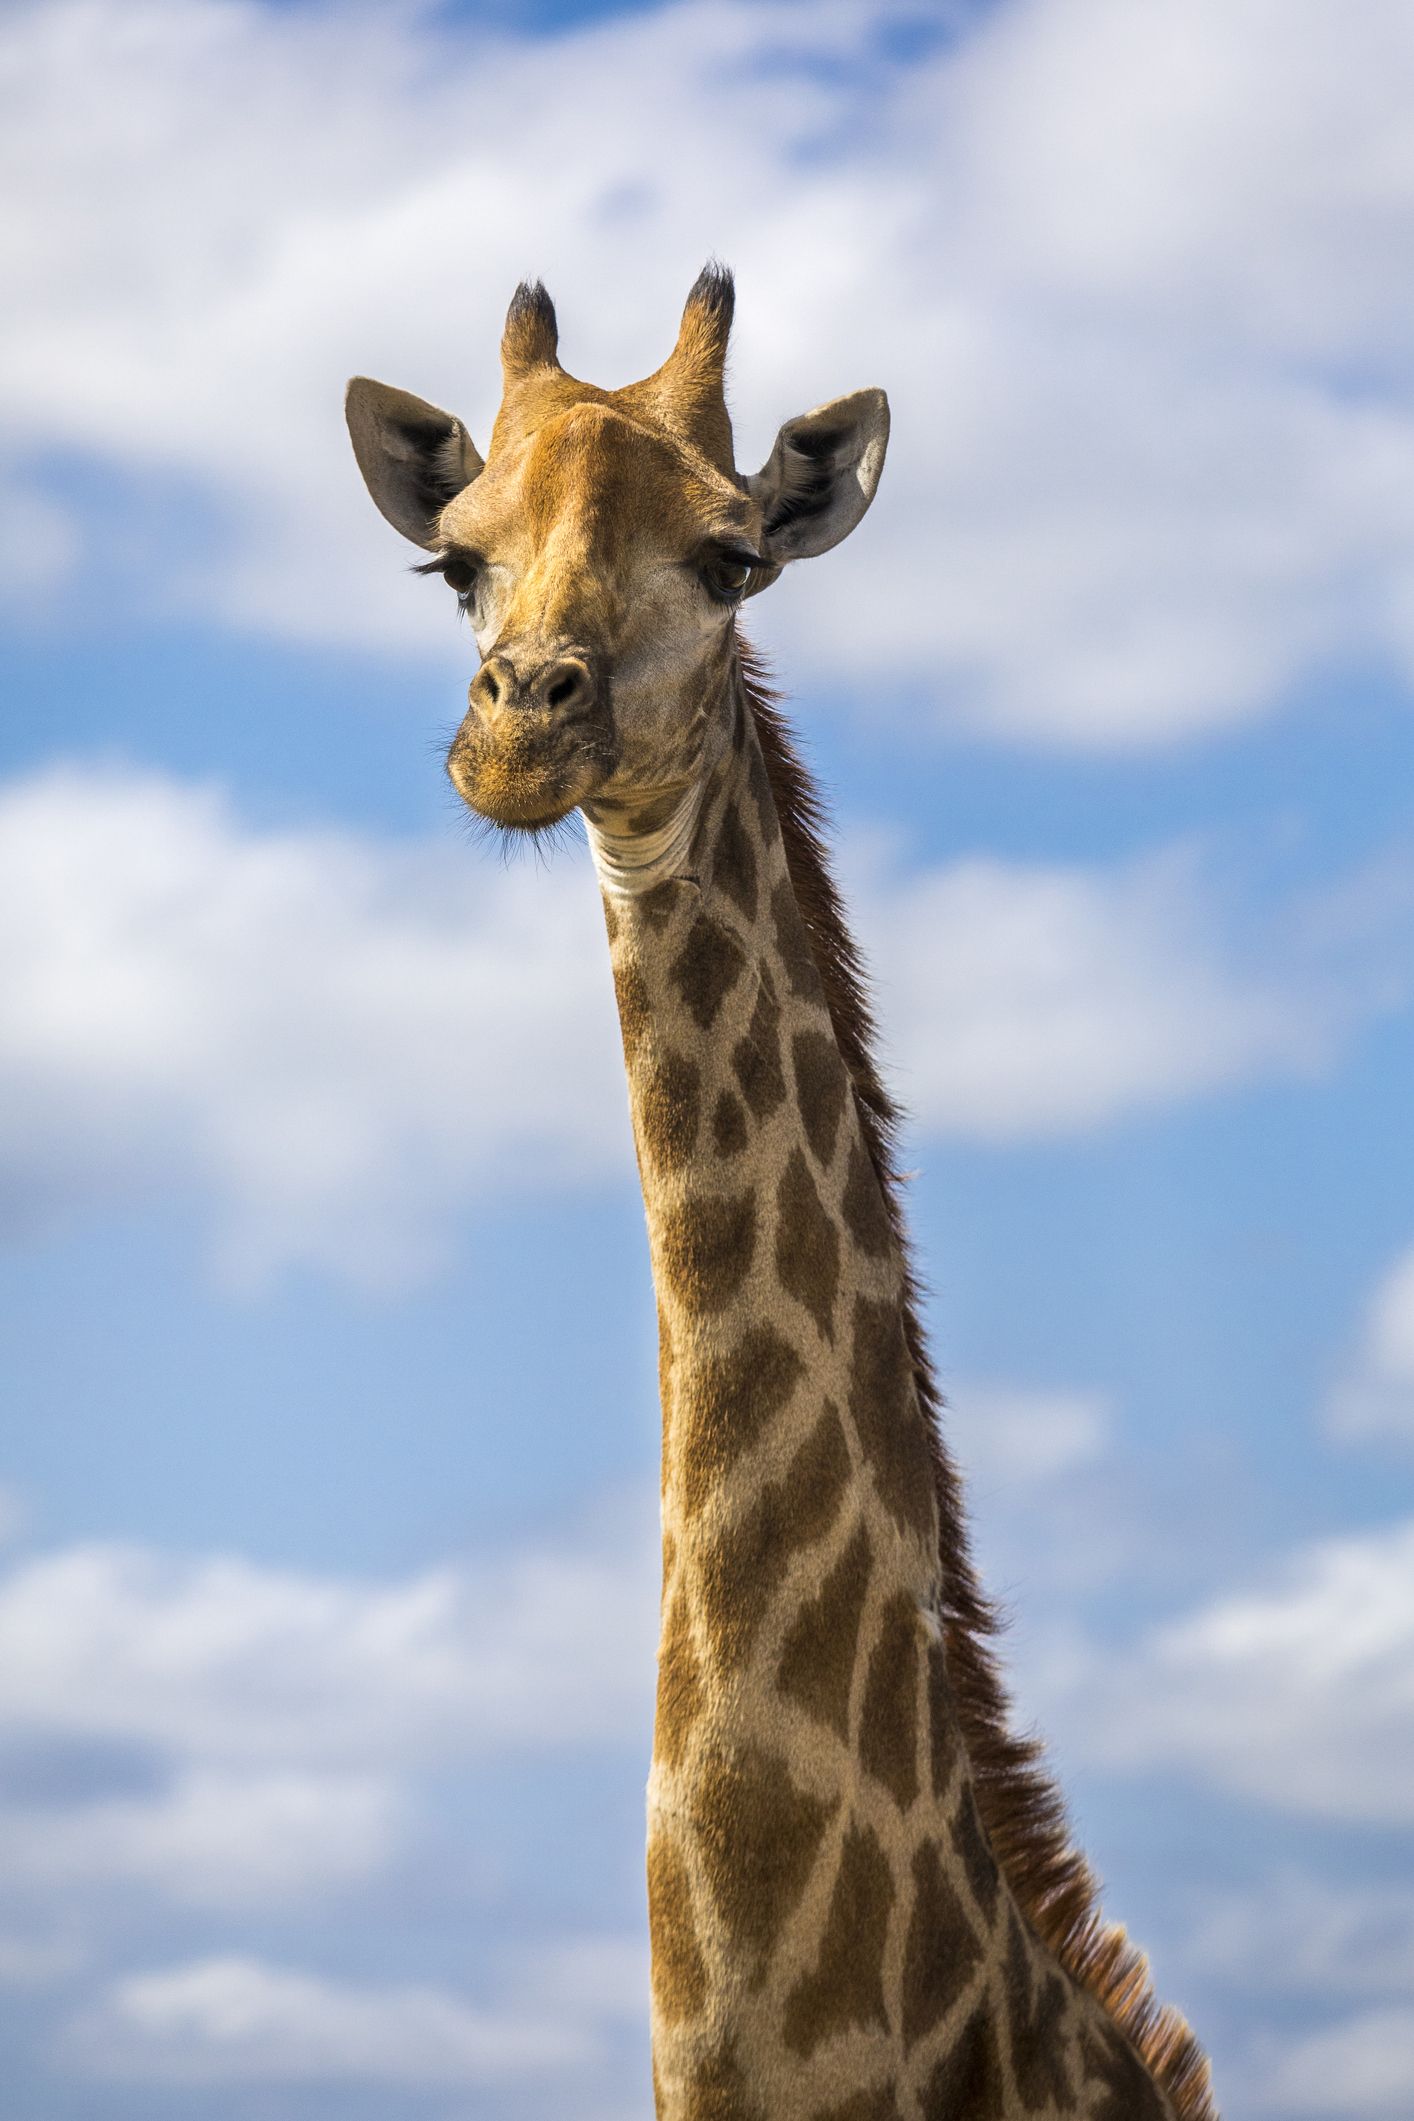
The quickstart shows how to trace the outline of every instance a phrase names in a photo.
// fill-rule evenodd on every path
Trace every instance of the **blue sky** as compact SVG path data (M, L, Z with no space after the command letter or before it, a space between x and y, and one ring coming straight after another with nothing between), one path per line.
M0 1507L0 2063L25 2121L448 2121L647 2116L641 1836L654 1626L657 1420L651 1297L594 883L583 847L508 865L464 830L439 764L469 672L469 640L362 494L338 411L347 373L377 373L490 426L503 305L523 274L551 284L569 366L609 384L656 366L704 255L738 270L732 393L743 467L763 460L780 419L864 383L890 390L895 436L878 502L854 539L750 608L837 809L841 867L874 965L894 1078L913 1113L913 1218L933 1293L932 1328L990 1582L1010 1604L1020 1712L1044 1727L1109 1898L1211 2047L1226 2115L1393 2121L1414 2103L1414 1129L1414 346L1406 299L1414 26L1397 0L1286 0L996 0L992 6L328 7L220 0L50 1L0 24L7 342L0 358L0 1300L6 1377Z

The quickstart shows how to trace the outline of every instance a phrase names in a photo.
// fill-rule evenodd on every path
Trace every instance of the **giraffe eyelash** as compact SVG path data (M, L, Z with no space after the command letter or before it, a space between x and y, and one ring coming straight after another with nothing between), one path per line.
M414 565L412 571L420 576L440 575L456 593L459 607L466 612L484 566L481 556L458 548L453 548L434 556L430 561Z

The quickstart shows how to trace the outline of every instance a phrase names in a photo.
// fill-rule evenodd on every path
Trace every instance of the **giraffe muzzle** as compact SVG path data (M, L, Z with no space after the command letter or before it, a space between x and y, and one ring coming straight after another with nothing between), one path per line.
M614 749L607 694L587 656L569 653L533 660L495 652L484 661L469 689L468 710L448 755L448 773L461 797L480 815L507 827L532 828L556 821L599 788L611 767Z

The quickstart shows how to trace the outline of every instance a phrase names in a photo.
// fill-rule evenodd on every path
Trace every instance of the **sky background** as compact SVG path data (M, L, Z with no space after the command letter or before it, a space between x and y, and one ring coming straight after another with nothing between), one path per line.
M1399 0L994 0L994 5L306 6L231 0L46 0L0 18L0 1331L0 2068L13 2121L647 2121L642 1861L657 1569L653 1311L597 895L583 846L506 865L468 832L440 770L474 654L441 583L418 580L359 484L339 413L344 377L367 371L457 409L485 444L505 301L522 275L547 279L571 370L612 386L656 367L709 252L738 272L732 394L742 468L764 461L780 420L862 384L890 391L894 441L878 500L854 539L748 607L836 808L841 868L877 978L893 1081L912 1111L913 1217L987 1578L1010 1607L1017 1698L1044 1730L1107 1894L1211 2049L1226 2117L1394 2121L1414 2108L1414 485L1414 14Z

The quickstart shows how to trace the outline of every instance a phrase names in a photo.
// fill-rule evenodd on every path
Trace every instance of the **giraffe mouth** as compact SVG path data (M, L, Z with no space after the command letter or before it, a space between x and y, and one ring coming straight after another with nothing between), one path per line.
M613 769L613 747L605 715L594 705L569 718L554 713L523 709L487 724L471 709L448 751L447 770L456 792L476 815L500 827L531 832L551 827L597 793Z

